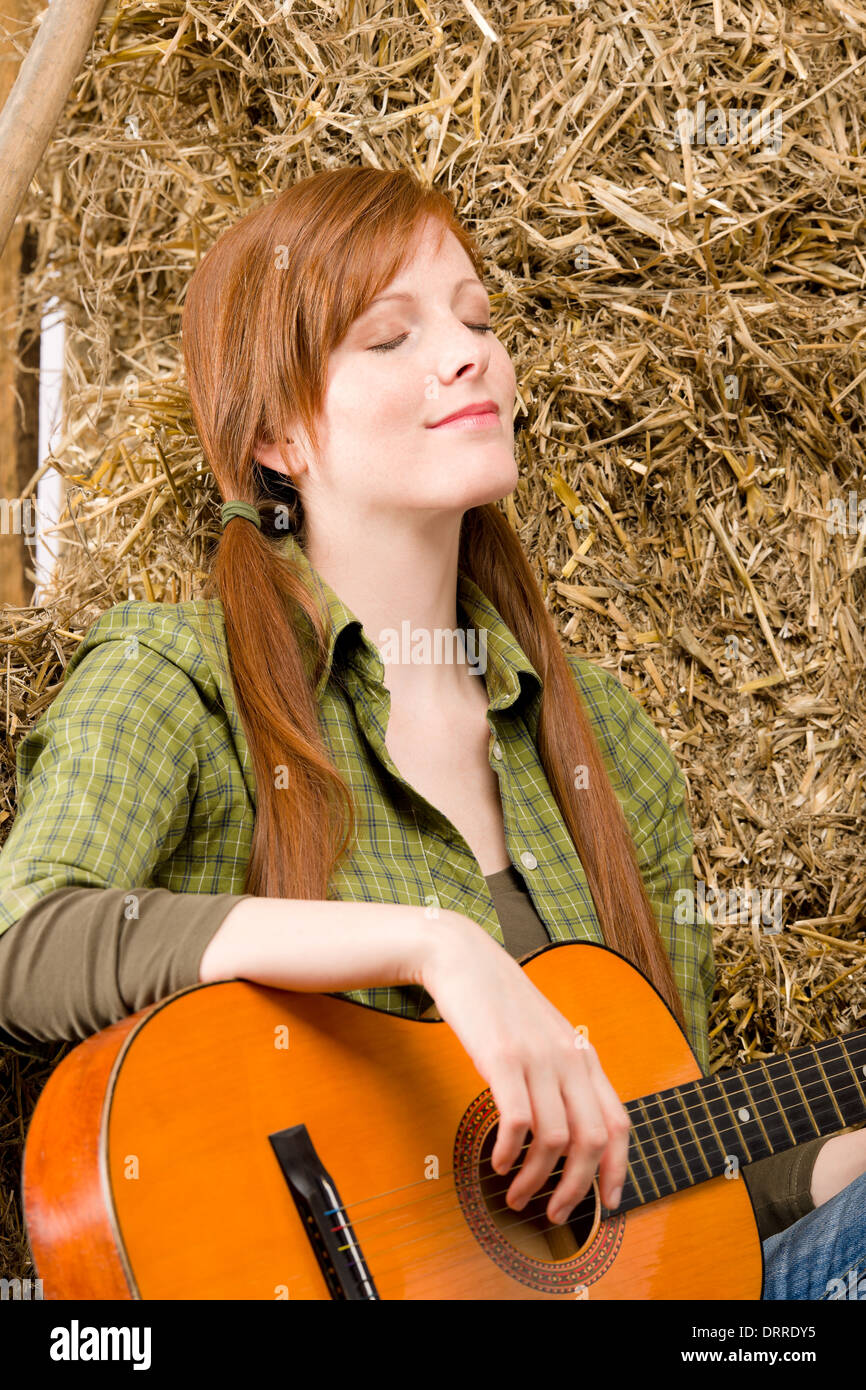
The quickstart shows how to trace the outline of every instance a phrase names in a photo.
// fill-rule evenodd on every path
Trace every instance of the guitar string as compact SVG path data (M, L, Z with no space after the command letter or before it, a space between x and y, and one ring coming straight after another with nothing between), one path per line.
M419 1197L410 1202L387 1208L378 1213L371 1213L369 1216L351 1220L352 1229L370 1220L380 1221L399 1210L418 1206L422 1203L446 1197L450 1203L452 1193L457 1193L456 1184L450 1183L445 1188L438 1191L429 1192L423 1197ZM449 1215L453 1212L457 1212L464 1218L459 1226L454 1228L455 1231L466 1231L465 1217L459 1202L457 1206L450 1206L443 1211L427 1213L421 1220L414 1218L401 1224L396 1230L406 1230L412 1227L421 1225L425 1219L428 1223L433 1220ZM491 1201L485 1205L490 1217L501 1211L516 1217L520 1214L505 1204L498 1206ZM536 1203L551 1195L556 1189L555 1185L543 1191L531 1194L527 1200L531 1203ZM699 1182L692 1184L685 1184L679 1190L687 1190L689 1186L701 1185L702 1181L709 1181L722 1174L708 1175L701 1174ZM511 1184L512 1179L508 1178L503 1187L488 1193L489 1198L493 1198L508 1190ZM540 1216L532 1215L522 1220L511 1222L510 1230L529 1221L541 1220ZM355 1202L351 1204L344 1204L341 1209L335 1210L334 1214L339 1215L343 1212L347 1212L350 1205L354 1207L360 1204ZM371 1245L368 1238L367 1245L362 1247L365 1257L368 1252L372 1253L376 1248L375 1244ZM402 1248L399 1246L395 1247L391 1238L393 1231L388 1233L388 1249ZM425 1239L423 1234L401 1243L403 1245L410 1244L420 1239ZM640 1184L635 1184L634 1189L642 1198L644 1194ZM673 1195L673 1193L662 1193L660 1197L655 1198L651 1197L650 1201L662 1199L666 1196ZM417 1184L411 1184L406 1186L415 1186L430 1181L426 1179L420 1179ZM564 1230L568 1223L555 1223L551 1229L557 1229L558 1225L562 1224ZM453 1169L443 1176L447 1177L455 1175ZM664 1176L658 1166L655 1172L660 1176ZM374 1198L359 1199L364 1202L375 1200ZM549 1181L552 1175L548 1174L543 1181ZM557 1185L561 1176L561 1172L556 1179ZM505 1175L497 1173L496 1177L505 1177ZM613 1211L609 1216L615 1216L617 1211ZM577 1206L586 1200L585 1196ZM641 1206L647 1205L646 1201L642 1202ZM571 1214L573 1219L574 1207ZM665 1150L665 1152L672 1152L672 1150ZM334 1227L335 1231L341 1229ZM645 1161L645 1166L649 1166Z
M443 1245L437 1240L436 1254L437 1258L445 1251L453 1249L463 1243L468 1234L473 1241L478 1239L471 1232L466 1219L465 1212L459 1198L458 1190L455 1183L450 1182L438 1191L430 1192L409 1202L389 1207L378 1213L372 1213L368 1216L352 1220L351 1225L352 1230L366 1221L374 1220L378 1222L399 1210L418 1206L423 1202L446 1199L448 1205L436 1212L429 1211L420 1218L415 1217L388 1231L379 1233L385 1242L381 1247L377 1243L377 1234L373 1233L372 1239L368 1238L361 1245L361 1250L374 1282L395 1272L405 1274L406 1270L412 1268L413 1264L421 1265L432 1256L424 1256L414 1261L410 1260L408 1264L404 1261L398 1266L372 1268L367 1257L374 1258L380 1248L385 1249L390 1253L404 1248L428 1237L424 1231L394 1245L393 1236L395 1231L406 1230L446 1218L454 1214L459 1215L461 1219L458 1224L447 1228L443 1231L441 1227L434 1233L438 1236L454 1234L455 1238L449 1245ZM534 1213L510 1223L506 1230L499 1230L499 1236L507 1239L509 1233L522 1226L542 1220L540 1213ZM491 1200L484 1203L487 1215L491 1218L500 1212L506 1212L510 1215L519 1218L520 1214L506 1204L498 1206ZM555 1185L547 1189L532 1194L527 1198L528 1204L537 1204L557 1190ZM376 1200L375 1198L364 1198L343 1206L339 1209L328 1209L338 1216L344 1212L348 1212L349 1206L356 1207L365 1202ZM487 1196L491 1199L508 1190L513 1179L509 1178L502 1187L489 1192ZM852 1081L844 1088L839 1089L835 1094L840 1095L845 1091L858 1090L856 1083ZM712 1181L711 1175L701 1176L701 1180L678 1190L688 1190L688 1186L701 1186L703 1181ZM551 1223L550 1230L567 1230L569 1222L561 1223ZM458 1256L458 1260L474 1258L477 1252L473 1247L462 1256ZM543 1265L549 1263L553 1271L557 1264L565 1262L552 1259L548 1261L542 1261ZM602 1221L616 1217L618 1211L614 1210L601 1217ZM672 1153L673 1149L665 1149L658 1144L657 1153ZM590 1192L583 1197L577 1205L578 1208L594 1191L590 1187ZM332 1228L335 1234L339 1234L344 1227L342 1224ZM850 1074L847 1065L835 1075ZM407 1185L407 1187L418 1186L422 1182L427 1183L429 1179L421 1179L416 1183ZM816 1085L817 1077L804 1084L804 1092L809 1084ZM793 1086L790 1091L776 1094L789 1094L795 1091L799 1094L799 1088ZM645 1195L638 1183L634 1190L641 1196ZM455 1170L451 1169L442 1177L453 1177ZM637 1210L652 1204L652 1201L638 1205ZM663 1193L661 1197L652 1200L661 1200L673 1193ZM526 1144L519 1152L524 1152L532 1145ZM575 1208L573 1208L568 1221L573 1220ZM822 1087L824 1098L828 1098L826 1088ZM557 1186L562 1173L557 1173L556 1183ZM549 1181L553 1174L548 1174L543 1181ZM641 1122L643 1128L649 1128L647 1122ZM593 1217L593 1222L599 1209L597 1205ZM606 1213L604 1206L599 1197L599 1204ZM656 1173L661 1176L661 1169L656 1167ZM644 1166L649 1167L649 1163L643 1158ZM505 1174L496 1174L497 1177L506 1178ZM527 1254L526 1258L538 1258ZM561 1161L562 1155L557 1160L557 1164ZM828 1080L833 1079L828 1072ZM826 1040L831 1043L837 1040ZM714 1080L710 1077L703 1080ZM716 1173L715 1178L722 1175ZM392 1191L407 1189L392 1189ZM452 1201L456 1195L457 1201ZM686 1168L690 1171L687 1163Z
M467 1235L472 1242L472 1246L454 1260L451 1256L448 1268L462 1260L476 1259L479 1249L489 1256L475 1234L471 1230L464 1218L460 1225L434 1233L437 1237L443 1234L447 1236L454 1235L456 1238L442 1245L437 1238L436 1250L429 1255L403 1260L400 1264L373 1268L367 1259L368 1247L372 1255L377 1248L369 1244L360 1248L374 1282L394 1273L403 1274L414 1266L421 1265L432 1258L439 1258L443 1252L454 1251L465 1242ZM425 1239L430 1239L429 1235L422 1234L395 1245L388 1239L387 1233L383 1233L386 1237L385 1243L379 1248L386 1250L389 1254ZM505 1230L497 1233L505 1238L518 1227L527 1225L538 1218L531 1216L516 1221ZM447 1216L453 1211L463 1215L462 1210L459 1206L450 1208L441 1214ZM558 1262L552 1258L541 1262L555 1269ZM568 1230L567 1224L563 1226L551 1226L552 1230ZM437 1266L437 1275L443 1272L441 1266ZM517 1250L518 1256L525 1253ZM439 1195L450 1195L449 1191ZM339 1228L335 1228L335 1232L339 1234ZM524 1258L540 1258L530 1256Z
M416 1226L449 1216L453 1213L459 1214L462 1219L458 1225L445 1230L444 1234L448 1235L454 1232L458 1238L451 1245L459 1245L469 1230L462 1205L459 1201L459 1196L456 1204L451 1203L452 1194L457 1194L456 1184L450 1183L438 1192L431 1192L408 1203L401 1204L402 1207L412 1207L429 1200L446 1198L450 1205L439 1212L430 1212L420 1219L414 1218L387 1232L382 1232L386 1242L381 1248L387 1249L389 1253L426 1238L424 1232L394 1246L392 1238L394 1229L398 1230L406 1230ZM392 1206L379 1213L372 1213L367 1217L351 1221L352 1229L368 1220L378 1220L391 1214L401 1208ZM374 1280L394 1271L404 1271L412 1266L404 1263L399 1266L387 1267L376 1270L371 1268L370 1272ZM500 1235L504 1235L522 1225L541 1220L540 1214L533 1214L510 1224L506 1231L500 1231ZM506 1212L514 1216L520 1215L506 1204L500 1207L485 1202L485 1207L490 1218L501 1211ZM375 1232L371 1241L369 1237L361 1246L362 1252L366 1260L368 1254L374 1255L379 1248L376 1244ZM555 1191L555 1186L543 1191L532 1194L528 1199L529 1203L537 1202L550 1195ZM702 1176L698 1183L686 1185L679 1190L687 1190L691 1186L701 1186L703 1181L712 1181L711 1175ZM568 1222L552 1224L550 1230L568 1229ZM650 1203L641 1203L637 1210L652 1204L652 1200L661 1200L666 1196L675 1195L671 1193L663 1193L661 1198L651 1199ZM510 1180L505 1186L494 1193L488 1193L490 1197L507 1190L510 1185ZM602 1220L614 1218L617 1214L616 1210L602 1217ZM442 1246L437 1243L436 1256L444 1249L448 1250L448 1246ZM425 1256L415 1262L420 1264L430 1257ZM445 1177L453 1176L454 1169L448 1171ZM333 1227L336 1234L342 1227ZM580 1206L586 1199L585 1197L576 1205ZM348 1204L342 1207L342 1211L348 1210ZM440 1230L436 1232L437 1236L444 1233ZM427 1183L428 1179L422 1179L418 1181ZM551 1260L551 1265L555 1266L555 1261ZM569 1219L573 1219L573 1210ZM643 1194L638 1186L637 1191ZM545 1181L551 1177L549 1173ZM505 1175L497 1174L500 1178ZM714 1177L721 1177L717 1173ZM415 1186L419 1184L412 1184L408 1186ZM375 1199L361 1199L366 1201Z
M656 1155L666 1155L678 1152L676 1143L669 1147L661 1143L659 1137L659 1121L639 1120L632 1124L628 1134L630 1139L634 1136L639 1146L641 1138L646 1139L651 1144L653 1152L649 1156L650 1160ZM689 1124L679 1125L669 1124L661 1130L661 1137L688 1136L689 1141L702 1153L703 1144L699 1138L695 1137ZM739 1133L739 1126L757 1122L753 1119L743 1120L738 1117L738 1125L731 1117L726 1115L721 1119L714 1117L715 1122L737 1132L737 1142L740 1142ZM372 1196L356 1199L350 1203L345 1203L341 1206L343 1211L353 1210L360 1205L381 1199L390 1193L386 1191ZM693 1106L680 1106L687 1116L691 1113L699 1114L701 1123L706 1126L710 1121L702 1105L698 1104ZM833 1094L841 1098L850 1092L858 1092L858 1084L851 1079L847 1085L835 1089ZM795 1085L787 1089L773 1091L778 1099L794 1095L800 1096L800 1089ZM817 1084L817 1078L801 1080L807 1101L816 1101L815 1097L810 1098L808 1088ZM512 1172L521 1154L526 1154L535 1140L530 1140L520 1148L509 1172ZM835 1076L850 1075L847 1064L834 1073L827 1073L828 1080L833 1080ZM649 1163L638 1149L635 1156L649 1171ZM639 1098L643 1100L654 1100L665 1092L659 1092ZM827 1090L822 1084L821 1096L826 1104L829 1098ZM639 1182L634 1184L635 1190L643 1194L642 1188ZM796 1142L785 1144L786 1149L798 1146ZM662 1112L663 1118L667 1118L661 1102L657 1101ZM661 1174L662 1170L656 1165L653 1175ZM691 1165L686 1160L683 1165L691 1173ZM698 1085L702 1083L685 1082L683 1086ZM512 1178L501 1191L507 1191L511 1184ZM418 1180L416 1185L430 1181L422 1178ZM715 1078L709 1077L702 1080L712 1082ZM748 1152L748 1142L744 1140L744 1146ZM719 1098L710 1098L717 1104ZM503 1177L507 1175L497 1173L497 1177ZM802 1096L799 1103L803 1105ZM359 1221L367 1219L362 1216ZM756 1112L760 1108L755 1105ZM838 1128L846 1127L840 1124ZM710 1137L715 1138L714 1132ZM773 1150L777 1152L784 1150Z
M359 1218L353 1218L350 1222L353 1232L364 1223L371 1221L378 1222L401 1210L407 1211L424 1203L447 1198L450 1204L452 1194L457 1194L458 1190L455 1183L449 1183L438 1191L431 1191L408 1202L386 1208L381 1211ZM422 1214L421 1218L413 1217L387 1233L389 1249L396 1249L391 1240L393 1230L405 1230L450 1215L452 1211L457 1212L463 1217L463 1222L453 1230L458 1231L466 1229L465 1215L458 1199L458 1205L450 1205L442 1210ZM517 1218L520 1214L506 1204L497 1205L492 1199L507 1191L513 1179L509 1179L502 1187L488 1192L487 1196L488 1200L484 1203L487 1213L492 1217L500 1213L507 1213ZM561 1177L561 1173L557 1173L554 1185L531 1194L528 1198L528 1203L540 1202L554 1193ZM678 1190L683 1191L722 1176L720 1173L711 1175L701 1173L698 1181L693 1183L685 1183ZM366 1258L368 1252L372 1253L376 1249L374 1233L372 1244L369 1239L359 1238ZM675 1194L663 1192L660 1197L652 1197L639 1203L638 1209L649 1205L654 1201ZM513 1223L511 1230L516 1226L541 1219L540 1215L531 1215ZM343 1212L347 1212L349 1205L355 1206L359 1203L345 1204L341 1209L327 1209L326 1214L339 1215ZM639 1184L633 1188L639 1196L646 1197ZM422 1234L400 1244L410 1244L415 1240L425 1238ZM613 1209L604 1219L617 1216L619 1209ZM445 1178L454 1178L454 1169L441 1176ZM542 1181L549 1182L554 1174L547 1174ZM586 1194L575 1206L579 1207L589 1194ZM429 1183L429 1179L421 1179L415 1186L422 1182ZM663 1177L661 1169L657 1168L656 1173ZM574 1207L568 1219L573 1219ZM565 1228L568 1223L559 1223ZM507 1175L496 1174L497 1178ZM361 1199L367 1201L373 1199Z
M650 1140L655 1154L671 1154L676 1152L676 1146L666 1147L659 1143L657 1133L658 1121L655 1128L647 1121L642 1120L632 1125L628 1136L634 1136L638 1130L643 1131L643 1137ZM688 1134L692 1143L699 1149L703 1147L701 1143L695 1140L689 1127L668 1125L666 1129L662 1131L663 1136L670 1135L683 1135ZM365 1203L378 1200L382 1197L388 1195L388 1191L369 1197L357 1199L351 1203L344 1204L342 1209L347 1211ZM846 1091L852 1091L857 1089L855 1082L850 1082L847 1087L840 1087L833 1093L842 1097ZM517 1158L528 1151L533 1141L531 1140L522 1146L509 1172L513 1171L514 1166L517 1162ZM701 1107L685 1107L687 1111L691 1109L700 1110L703 1124L708 1126L709 1122ZM789 1091L776 1092L777 1096L787 1096L795 1093L799 1094L799 1088L793 1087ZM731 1129L736 1128L733 1121L726 1117L723 1123ZM785 1148L797 1147L795 1143L788 1143ZM419 1179L416 1184L426 1183L428 1179ZM804 1088L815 1083L814 1079L812 1082L806 1081ZM821 1094L827 1101L827 1093L825 1088ZM639 1153L637 1157L647 1166L646 1162ZM741 1120L740 1124L754 1123L754 1121L747 1121ZM512 1178L502 1190L506 1190L511 1184ZM636 1190L642 1192L640 1184L636 1184ZM662 1169L656 1168L656 1173L660 1173ZM498 1177L505 1177L505 1174L497 1174ZM640 1099L653 1099L649 1096ZM689 1165L684 1165L691 1171ZM748 1150L748 1143L744 1145ZM366 1218L358 1218L362 1221ZM838 1129L844 1127L840 1125ZM663 1093L654 1093L658 1095Z
M384 1218L392 1215L398 1210L416 1207L423 1202L446 1199L448 1206L436 1212L431 1211L425 1214L420 1220L416 1217L404 1222L399 1226L386 1233L381 1233L387 1240L387 1245L382 1247L387 1249L390 1253L427 1238L424 1233L414 1235L395 1246L392 1238L395 1230L408 1230L426 1223L456 1214L461 1217L460 1224L445 1230L444 1235L454 1233L456 1239L448 1245L444 1246L437 1242L436 1256L440 1255L442 1251L460 1245L465 1239L469 1229L455 1184L451 1181L444 1188L426 1193L424 1197L419 1197L409 1202L390 1207L378 1213L372 1213L368 1216L355 1219L351 1222L352 1229L370 1220L380 1221ZM402 1273L412 1266L403 1262L400 1266L382 1267L376 1269L370 1268L370 1272L374 1281L383 1278L395 1271ZM506 1231L500 1231L500 1235L506 1237L508 1233L522 1226L542 1220L540 1214L531 1215L512 1221ZM484 1204L488 1214L491 1218L499 1212L506 1212L511 1216L519 1218L520 1214L506 1204L498 1207L492 1201ZM376 1238L374 1234L372 1241L368 1238L361 1248L365 1261L369 1257L374 1257L379 1248L376 1243ZM537 1204L557 1190L555 1185L548 1189L530 1194L527 1200L531 1204ZM371 1197L357 1200L350 1204L343 1204L339 1210L334 1211L335 1216L348 1212L350 1206L354 1208L361 1204L378 1199ZM502 1187L487 1194L489 1198L493 1198L508 1190L514 1178L509 1178ZM841 1088L836 1094L841 1095L843 1089L847 1091L859 1090L855 1082L849 1082L845 1088ZM568 1222L551 1224L550 1230L568 1229ZM457 1259L467 1259L476 1255L474 1248L462 1256ZM850 1074L847 1064L838 1071L836 1075ZM786 1092L776 1092L777 1095L799 1092L799 1088L795 1086ZM665 1152L671 1153L674 1149L664 1149L661 1145L657 1145L657 1152L661 1153ZM618 1214L614 1211L601 1218L603 1220L613 1218ZM635 1184L635 1190L640 1196L644 1195L640 1184ZM804 1092L809 1084L815 1085L818 1078L813 1078L811 1082L806 1081L804 1085ZM586 1194L577 1205L578 1208L594 1190L590 1187L590 1193ZM427 1183L428 1179L420 1179L417 1183L407 1185L407 1187L417 1186L422 1182ZM430 1257L424 1256L413 1263L421 1264ZM339 1234L344 1227L340 1225L333 1228L335 1233ZM454 1177L454 1169L447 1172L443 1177ZM651 1128L647 1122L642 1121L640 1127L646 1129ZM530 1147L531 1143L524 1146L519 1152L523 1153ZM555 1268L557 1261L550 1260L551 1268ZM827 1095L826 1088L821 1087L825 1100ZM645 1167L649 1168L649 1164L646 1159L642 1159ZM549 1181L553 1174L548 1174L543 1181ZM712 1180L709 1175L704 1179L702 1174L702 1180L708 1181ZM575 1207L573 1208L569 1220L573 1219ZM656 1168L656 1173L661 1176L661 1168ZM444 1232L440 1229L436 1234L440 1237ZM497 1177L506 1178L505 1174L496 1174ZM712 1076L702 1080L714 1081ZM556 1179L557 1186L561 1176L561 1172ZM557 1160L557 1166L563 1156L561 1154ZM831 1044L837 1040L824 1040ZM641 1203L638 1209L648 1204ZM393 1189L390 1191L406 1190L407 1189ZM828 1072L828 1080L833 1079ZM637 1126L632 1126L632 1133ZM457 1202L452 1201L457 1195ZM384 1193L379 1197L389 1195ZM679 1190L688 1190L685 1187ZM683 1083L687 1085L696 1083ZM674 1194L661 1194L665 1196ZM640 1099L648 1099L648 1096ZM473 1241L477 1238L472 1236ZM702 1185L698 1183L692 1185Z
M434 1258L438 1259L443 1252L455 1251L462 1245L468 1244L468 1248L456 1255L449 1255L448 1261L444 1267L440 1264L436 1268L435 1277L439 1279L445 1270L451 1270L461 1263L469 1261L476 1262L480 1251L490 1257L488 1252L472 1232L464 1220L460 1226L452 1228L445 1234L451 1234L452 1230L457 1233L457 1238L442 1246L437 1240L436 1249L427 1255L412 1257L395 1265L388 1265L371 1268L366 1258L367 1251L362 1247L361 1251L369 1270L369 1274L374 1283L378 1283L392 1274L404 1276L409 1271L428 1262ZM419 1240L429 1239L429 1236L420 1235L402 1243L398 1246L394 1246L389 1243L384 1247L389 1253L404 1246L415 1243ZM527 1224L535 1218L530 1217L517 1221L507 1229L513 1230L518 1226ZM554 1270L559 1262L551 1258L550 1261L542 1260L543 1264ZM285 1282L290 1283L304 1276L299 1274L288 1278ZM563 1289L563 1296L575 1297L573 1293L569 1294L568 1289ZM526 1256L525 1258L533 1258L538 1259L539 1257ZM516 1250L517 1255L524 1253ZM334 1228L337 1234L340 1228ZM503 1236L507 1232L500 1232ZM557 1226L551 1229L559 1229ZM448 1195L444 1193L439 1195ZM467 1235L469 1239L467 1244Z
M686 1126L677 1127L669 1125L662 1131L657 1121L655 1128L646 1120L632 1125L629 1131L629 1148L648 1170L649 1164L640 1151L635 1149L632 1141L638 1129L649 1132L649 1136L644 1132L643 1139L649 1138L651 1149L648 1156L650 1160L657 1156L673 1154L677 1152L676 1145L668 1148L659 1142L659 1132L663 1137L689 1133L691 1141L699 1150L703 1150L703 1143L695 1140L692 1136L692 1131ZM379 1200L399 1191L404 1191L417 1186L425 1185L431 1180L422 1178L402 1188L391 1189L371 1197L356 1199L352 1202L343 1204L342 1211L348 1211L366 1203ZM500 1173L491 1168L491 1172L498 1178L507 1179L502 1187L496 1190L495 1195L508 1191L517 1174L515 1170L521 1155L526 1154L534 1141L530 1140L519 1149L511 1167L506 1174ZM377 1216L384 1215L392 1211L400 1210L400 1206L411 1206L413 1201L388 1208L383 1212L373 1214ZM633 1182L633 1187L636 1192L644 1196L643 1188L639 1182ZM724 1122L732 1131L738 1128L731 1119L726 1117ZM353 1219L353 1224L361 1224L370 1218L362 1216ZM653 1168L654 1175L664 1175L660 1166L656 1163ZM693 1176L691 1167L687 1161L683 1161L682 1165L687 1172ZM840 1087L833 1093L842 1097L845 1088ZM431 1192L424 1198L416 1200L425 1200L432 1199L436 1194ZM454 1173L454 1169L449 1169L441 1176L446 1177ZM785 1149L796 1147L796 1143L787 1143ZM702 1116L702 1122L707 1126L709 1122L706 1116ZM536 1193L531 1196L529 1200L546 1194ZM755 1122L740 1120L739 1125ZM784 1094L791 1094L792 1092L777 1092L777 1095ZM704 1175L702 1169L697 1169L703 1179ZM856 1089L853 1082L848 1089ZM748 1150L748 1143L743 1141L744 1147ZM683 1191L686 1186L695 1185L683 1183ZM777 1149L772 1152L780 1152L785 1150ZM826 1101L827 1095L825 1090L823 1094ZM738 1130L737 1142L740 1143ZM715 1141L715 1133L711 1136ZM816 1084L807 1082L806 1085ZM556 1189L550 1188L551 1193ZM641 1098L646 1100L652 1097Z
M442 1215L448 1215L452 1211L458 1211L463 1218L461 1225L449 1229L445 1234L457 1233L457 1238L446 1245L440 1245L437 1240L436 1250L431 1255L427 1255L405 1261L399 1265L385 1266L375 1269L370 1267L370 1274L374 1282L393 1273L402 1274L416 1266L421 1265L434 1257L438 1258L442 1251L453 1250L465 1242L467 1235L476 1243L463 1254L458 1256L456 1260L452 1258L450 1262L445 1268L452 1267L460 1261L477 1258L478 1248L484 1251L484 1246L478 1241L478 1237L471 1231L466 1222L461 1208L457 1206L445 1211ZM560 1265L572 1259L579 1254L579 1250L585 1247L586 1242L571 1254L559 1260L553 1258L545 1260L538 1256L534 1256L516 1249L517 1257L523 1256L527 1260L531 1259L540 1260L543 1266L548 1266L552 1272ZM389 1253L429 1237L422 1234L414 1237L410 1240L402 1242L396 1246L388 1239L386 1244L381 1248L386 1249ZM505 1230L499 1230L499 1235L507 1239L509 1233L518 1227L540 1219L536 1216L532 1216L516 1221ZM361 1247L366 1260L367 1250L374 1251L376 1247L368 1242L367 1247ZM568 1222L563 1225L553 1225L550 1230L568 1229ZM450 1196L451 1191L457 1191L451 1187L438 1195L443 1196ZM436 1271L438 1276L442 1271L441 1266ZM406 1225L418 1224L410 1222ZM603 1217L602 1220L611 1219ZM567 1289L562 1291L567 1294Z
M396 1265L373 1268L367 1255L374 1258L381 1248L389 1254L425 1239L430 1239L430 1233L423 1232L395 1245L392 1239L393 1231L377 1233L384 1239L381 1245L376 1244L376 1234L363 1243L359 1241L360 1249L374 1282L384 1276L395 1272L403 1273L414 1264L419 1265L430 1259L433 1255L422 1256L415 1260L404 1261ZM452 1205L437 1213L430 1213L427 1218L427 1223L457 1213L461 1218L460 1224L442 1230L441 1228L432 1233L437 1237L437 1243L434 1254L438 1258L443 1252L463 1244L468 1235L473 1241L478 1241L478 1237L471 1230L467 1223L463 1209L458 1200L456 1205ZM519 1227L541 1220L540 1215L531 1215L514 1221L504 1230L497 1228L499 1236L507 1238L510 1233ZM452 1184L436 1194L439 1198L446 1197L450 1201L452 1194L456 1193L456 1189ZM395 1229L402 1230L422 1224L416 1220L407 1222ZM443 1246L438 1239L443 1234L447 1236L454 1234L455 1239ZM568 1230L568 1223L551 1225L550 1230ZM473 1257L478 1253L474 1246L462 1258ZM552 1259L543 1263L555 1268L558 1261ZM517 1218L521 1213L513 1212L511 1208L502 1208ZM334 1233L339 1235L341 1227L332 1227ZM564 1259L569 1259L578 1254L578 1249ZM601 1219L606 1220L616 1216L615 1212ZM487 1209L491 1216L496 1214L496 1209ZM536 1194L539 1198L548 1194ZM525 1253L517 1250L518 1255ZM538 1258L527 1255L526 1258ZM440 1267L436 1273L442 1272Z

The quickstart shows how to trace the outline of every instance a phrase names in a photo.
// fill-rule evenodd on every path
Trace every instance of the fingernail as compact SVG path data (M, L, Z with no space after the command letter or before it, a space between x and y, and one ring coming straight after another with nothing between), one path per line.
M612 1210L618 1207L621 1197L622 1189L618 1187L613 1193L608 1208Z

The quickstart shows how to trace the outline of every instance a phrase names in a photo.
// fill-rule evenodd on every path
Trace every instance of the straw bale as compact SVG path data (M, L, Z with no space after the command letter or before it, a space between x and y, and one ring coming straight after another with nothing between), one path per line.
M296 178L343 163L408 166L447 189L486 254L496 327L518 373L520 484L503 505L535 564L560 631L575 650L618 673L666 736L687 778L698 881L728 894L715 926L719 980L710 1026L714 1069L858 1027L866 1000L862 810L866 737L863 718L866 357L863 125L866 60L861 12L845 2L636 6L561 0L400 0L379 9L363 0L238 0L230 6L180 0L132 0L108 8L24 209L39 228L39 257L24 285L25 323L34 326L49 293L64 303L68 324L65 430L50 462L67 480L63 562L49 606L0 616L6 680L0 835L14 812L13 756L18 737L51 699L71 649L98 612L129 597L170 602L199 596L216 536L216 491L196 443L180 374L179 319L185 284L197 261L225 225ZM39 1049L5 1053L2 1173L13 1184L22 1128L39 1084ZM732 890L781 902L780 932L732 907ZM14 1194L4 1197L3 1262L23 1273Z

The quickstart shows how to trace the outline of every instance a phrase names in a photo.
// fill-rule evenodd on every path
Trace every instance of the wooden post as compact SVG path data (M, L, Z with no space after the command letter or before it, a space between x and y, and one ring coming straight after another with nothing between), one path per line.
M30 606L34 583L26 577L26 570L35 560L35 550L28 550L25 531L10 529L16 514L10 503L19 496L38 466L38 402L39 334L35 333L30 343L23 343L20 330L19 291L21 276L30 269L35 251L35 231L20 220L15 223L0 256L0 604L16 607ZM17 75L18 55L10 39L0 34L0 103L5 103ZM4 0L6 34L24 26L32 19L33 0Z
M26 56L0 115L0 249L5 244L18 210L44 151L55 130L73 81L89 48L106 0L53 0L44 12L38 34Z
M55 130L74 79L89 48L107 0L53 0L42 12L39 30L16 74L17 52L8 38L0 37L0 245L0 605L30 606L34 587L27 575L29 538L34 542L32 557L35 565L35 535L28 535L36 513L32 503L24 509L17 500L38 466L38 387L39 337L27 345L20 341L19 284L33 257L33 231L15 220L41 158ZM33 21L33 0L4 0L4 17L20 28Z

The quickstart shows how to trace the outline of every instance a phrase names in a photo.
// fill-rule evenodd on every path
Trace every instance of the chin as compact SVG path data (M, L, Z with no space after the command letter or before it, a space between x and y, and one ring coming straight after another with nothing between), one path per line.
M498 501L514 491L518 480L517 468L508 472L507 476L501 474L495 479L479 480L475 486L468 486L464 489L460 504L464 510Z
M486 493L482 501L496 501L512 492L517 485L519 478L519 471L517 462L513 455L509 455L500 465L489 470L483 480L479 479L480 489ZM480 505L476 502L471 505Z
M468 458L456 460L454 469L445 470L440 463L436 469L439 484L434 495L429 495L424 504L436 510L450 510L458 508L462 511L499 500L514 491L519 479L519 471L516 459L512 455L503 453L499 458L477 459L474 463Z

